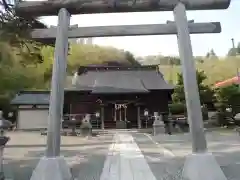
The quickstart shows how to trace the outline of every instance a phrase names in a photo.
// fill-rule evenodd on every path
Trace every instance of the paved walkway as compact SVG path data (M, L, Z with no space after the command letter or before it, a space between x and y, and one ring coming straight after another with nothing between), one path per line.
M112 134L107 134L97 137L85 138L70 136L62 136L61 141L61 155L64 156L68 164L75 179L84 180L99 180L108 151L109 145L112 144ZM46 136L41 136L39 132L9 132L8 135L11 139L5 149L4 154L4 172L7 179L20 180L30 180L33 171L37 165L41 157L44 156L46 145Z
M179 135L167 136L161 135L151 139L146 134L142 133L127 131L113 131L98 137L93 137L89 139L85 139L77 137L62 137L61 154L64 156L72 171L74 178L78 180L181 180L183 165L185 161L185 155L191 153L191 143L188 135ZM42 136L38 133L20 133L16 132L11 134L11 140L5 150L4 169L6 177L15 180L29 180L33 170L36 166L39 160L44 154L46 137ZM240 152L239 148L240 144L239 136L236 136L234 133L230 134L209 133L207 136L210 151L214 153L225 174L229 180L240 180Z
M191 143L189 134L168 136L169 135L163 135L153 138L145 134L136 132L132 133L126 132L118 132L113 139L114 143L110 146L107 158L106 158L102 174L101 175L100 180L146 180L182 180L182 170L185 160L185 156L191 153ZM207 134L209 150L215 155L218 162L228 180L240 180L240 174L239 167L240 163L240 152L239 147L240 145L239 136L233 133L227 133L223 134L216 132Z
M110 146L108 155L104 165L103 171L101 175L100 180L156 180L156 179L151 170L144 156L136 143L133 138L131 134L127 133L117 133L114 137L114 143Z

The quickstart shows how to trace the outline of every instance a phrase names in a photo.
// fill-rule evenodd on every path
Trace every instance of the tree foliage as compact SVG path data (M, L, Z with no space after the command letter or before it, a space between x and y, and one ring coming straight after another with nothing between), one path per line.
M46 26L36 19L37 18L29 17L25 18L17 16L14 10L14 5L12 0L0 0L0 41L4 42L10 45L12 47L11 51L18 55L19 55L20 63L23 65L40 63L44 62L40 52L42 44L34 41L29 37L30 33L33 28L43 28Z
M42 45L30 39L29 35L32 28L41 28L45 26L36 19L32 18L24 18L20 17L15 14L12 2L15 1L5 0L0 0L0 77L0 108L8 103L10 98L14 96L16 92L22 89L37 88L41 87L41 82L36 84L36 80L40 80L38 70L35 68L38 64L43 62L42 54L41 53Z
M218 107L223 108L225 108L229 106L232 107L233 111L234 114L240 112L240 89L239 85L234 84L234 85L229 86L216 89L215 92L216 97L218 102Z
M209 51L206 55L206 58L211 59L217 59L218 57L213 49L211 49L210 52Z
M125 57L126 59L131 65L136 66L141 66L141 65L135 58L133 54L128 51L125 52Z
M203 83L204 81L207 77L204 72L205 71L196 71L197 79L198 88L200 97L201 104L208 104L212 103L214 94L213 90L208 87L210 86L208 86ZM177 83L175 87L175 89L173 95L173 102L178 103L185 103L184 85L183 79L183 75L179 73L177 75Z
M206 85L212 86L213 87L216 83L233 77L236 76L237 72L237 68L240 67L240 56L235 56L237 57L230 57L215 59L209 59L198 57L196 59L196 67L198 71L204 71L207 78L202 82ZM166 80L171 81L176 85L178 77L177 74L182 72L181 71L181 66L177 65L159 65L159 70L163 73Z
M77 70L79 66L85 66L94 64L95 65L107 64L110 65L118 65L129 66L131 65L136 66L140 66L140 64L134 57L130 52L126 52L110 47L103 47L95 45L81 44L74 43L70 45L70 49L67 62L67 71L68 75L73 75ZM52 65L54 57L54 48L52 47L47 46L43 48L42 49L42 55L44 59L44 62L40 65L43 75L45 82L49 82L51 78L52 74Z

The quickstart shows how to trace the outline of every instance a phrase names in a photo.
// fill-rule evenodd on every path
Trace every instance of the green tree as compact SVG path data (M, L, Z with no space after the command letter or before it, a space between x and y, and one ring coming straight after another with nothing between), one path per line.
M125 52L114 48L108 47L102 47L95 45L89 45L72 43L70 47L70 51L68 56L67 73L68 75L72 75L76 72L80 65L81 66L85 66L94 64L97 65L105 64L120 65L118 64L125 65L131 65L140 66L140 63L137 62L134 57L130 52ZM51 78L52 76L52 67L54 56L54 48L49 46L45 46L47 47L43 47L41 52L44 59L44 61L42 64L38 65L46 86L47 87L49 87Z
M224 87L216 89L215 91L216 99L217 97L217 102L215 105L215 106L218 110L217 118L218 122L218 124L222 126L226 126L230 125L231 120L228 116L233 117L238 113L240 112L240 94L238 86L234 84L234 85ZM226 107L227 108L230 107L231 107L232 111L230 112L226 111Z
M40 52L42 44L34 41L30 39L30 33L33 28L43 28L46 26L36 19L31 17L25 18L17 16L14 10L14 5L12 0L0 0L0 41L4 42L8 44L12 47L12 52L16 54L21 55L17 58L22 59L20 61L22 65L41 63L43 62L43 59Z
M133 54L128 51L125 52L125 57L127 61L129 61L131 65L136 66L141 66L141 64L135 59Z
M209 53L208 51L207 55L206 53L206 58L215 59L217 59L218 58L214 50L212 48Z
M72 44L71 47L70 51L70 55L68 57L68 73L72 74L76 71L79 66L84 66L92 64L102 64L113 61L129 65L131 63L127 60L126 60L124 52L115 48L109 47L103 47L95 45Z
M215 92L217 100L218 106L221 107L221 106L224 107L231 106L233 109L234 113L236 113L240 112L240 93L238 85L234 84L232 85L216 89Z
M198 87L199 91L200 98L201 104L210 104L212 103L214 98L213 98L214 93L212 89L208 86L204 84L204 82L207 78L206 73L205 75L204 71L196 71ZM173 97L173 101L176 103L185 103L185 95L184 90L183 75L179 73L177 75L177 83L174 90Z
M20 17L15 14L12 2L15 1L5 0L0 0L0 77L0 109L4 108L4 106L8 106L9 100L20 90L26 89L41 88L41 77L39 74L38 64L43 62L43 59L41 55L41 51L42 45L34 41L29 37L30 31L34 28L41 28L46 27L37 20L33 18L24 18Z

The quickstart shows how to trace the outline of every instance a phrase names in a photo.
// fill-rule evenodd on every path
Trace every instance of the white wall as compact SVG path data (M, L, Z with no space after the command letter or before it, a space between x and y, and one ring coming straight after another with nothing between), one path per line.
M48 122L48 109L19 109L18 116L17 128L20 129L26 130L35 129L42 129L47 128Z

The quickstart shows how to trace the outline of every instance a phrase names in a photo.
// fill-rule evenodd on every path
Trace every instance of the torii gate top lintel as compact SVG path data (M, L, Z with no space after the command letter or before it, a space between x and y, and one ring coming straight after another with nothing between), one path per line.
M179 1L186 5L185 6L187 10L203 10L222 9L226 9L229 7L231 0L86 0L49 0L47 1L22 1L17 3L15 9L18 14L24 16L42 16L57 15L61 8L66 8L70 14L87 14L100 13L135 12L139 12L162 11L172 11Z

